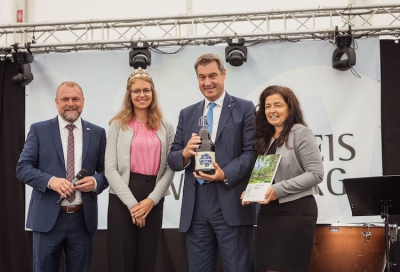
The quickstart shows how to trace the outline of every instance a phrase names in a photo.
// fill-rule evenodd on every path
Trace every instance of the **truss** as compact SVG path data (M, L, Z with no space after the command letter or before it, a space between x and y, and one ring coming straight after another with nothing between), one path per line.
M143 18L60 22L49 22L30 24L25 23L21 24L0 25L0 52L11 52L11 50L26 49L36 53L53 52L65 52L79 50L105 50L123 48L129 48L132 41L145 41L151 44L152 49L162 46L213 45L225 42L227 38L239 37L247 39L245 43L284 40L295 41L307 39L315 39L332 40L336 25L341 33L347 31L350 25L353 37L357 38L375 35L391 35L397 39L400 34L400 4L382 4L378 5L354 5L335 7L324 7L313 9L281 10L273 10L258 12L194 15L185 15L166 17Z

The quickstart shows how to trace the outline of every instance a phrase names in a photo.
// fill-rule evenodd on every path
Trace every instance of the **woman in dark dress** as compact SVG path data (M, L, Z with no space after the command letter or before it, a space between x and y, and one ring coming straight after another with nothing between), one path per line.
M257 227L257 266L260 271L299 272L308 271L309 263L318 213L316 202L313 195L319 193L317 184L323 181L323 166L320 152L314 134L305 124L299 102L293 92L288 88L280 86L269 86L261 94L259 100L259 106L256 116L256 135L255 148L258 155L269 154L278 154L282 155L273 183L265 195L264 201L259 202L260 206ZM242 202L244 206L250 202Z

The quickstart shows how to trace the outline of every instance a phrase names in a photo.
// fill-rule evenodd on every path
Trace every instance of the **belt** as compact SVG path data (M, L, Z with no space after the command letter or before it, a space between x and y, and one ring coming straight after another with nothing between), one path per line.
M68 213L72 213L82 210L82 204L78 205L70 206L62 206L60 207L60 211L66 212Z

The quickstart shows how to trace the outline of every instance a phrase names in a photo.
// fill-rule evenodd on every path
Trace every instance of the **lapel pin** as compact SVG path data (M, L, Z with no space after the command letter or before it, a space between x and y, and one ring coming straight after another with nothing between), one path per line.
M86 128L87 131L90 131L90 128Z

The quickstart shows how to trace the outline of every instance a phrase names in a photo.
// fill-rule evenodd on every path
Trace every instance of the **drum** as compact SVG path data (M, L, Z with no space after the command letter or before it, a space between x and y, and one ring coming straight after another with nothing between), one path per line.
M346 225L317 225L314 237L313 248L310 261L310 267L309 272L366 272L383 272L386 260L385 255L386 244L385 243L385 230L384 225L363 224L361 225L350 224Z

